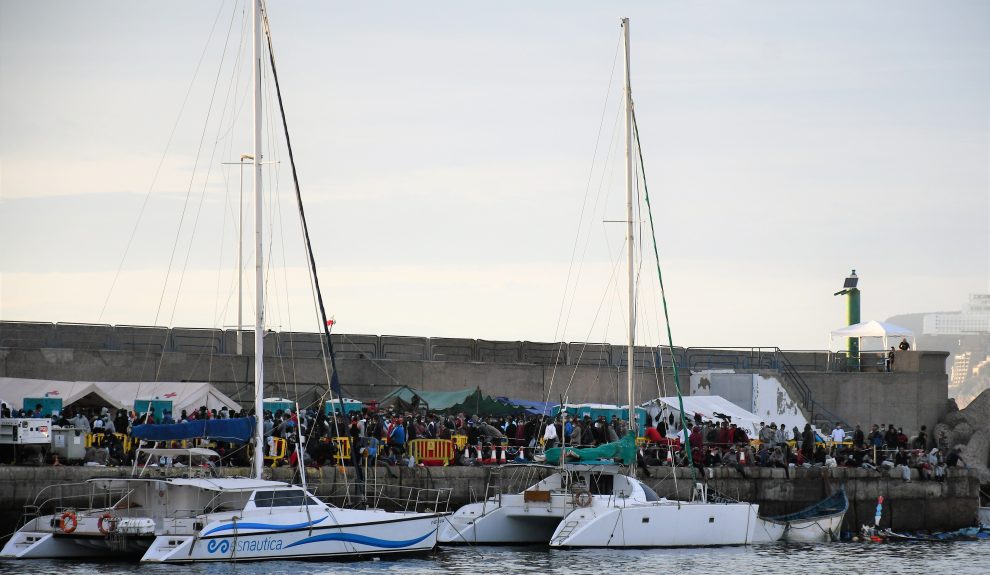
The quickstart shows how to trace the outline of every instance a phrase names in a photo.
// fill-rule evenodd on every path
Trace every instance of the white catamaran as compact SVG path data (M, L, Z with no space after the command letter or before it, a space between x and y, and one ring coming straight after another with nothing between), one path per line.
M245 440L254 437L254 477L217 477L210 473L194 473L196 456L214 458L217 454L208 450L150 451L150 457L188 457L185 477L148 476L146 472L136 477L90 480L91 495L81 504L54 494L29 512L34 515L5 545L0 556L18 558L49 558L110 557L128 553L139 556L142 562L169 563L372 556L428 552L436 547L438 526L445 513L438 512L439 496L432 511L386 511L378 509L342 509L317 499L303 486L263 479L264 293L262 170L262 102L261 97L263 0L252 0L253 27L255 240L256 257L255 380L254 413ZM211 435L204 420L200 438ZM51 513L40 514L43 504L53 508ZM159 439L183 439L178 435Z
M736 545L780 540L786 526L759 519L757 505L729 500L709 491L702 483L695 483L692 501L676 501L660 497L647 485L635 478L636 454L634 438L631 434L617 442L590 449L568 447L546 450L547 463L559 462L558 470L516 492L496 485L496 492L481 501L463 506L442 522L439 539L441 544L548 544L553 547L648 547ZM629 422L635 421L635 408L632 402L635 331L634 232L632 181L632 104L629 77L629 19L622 19L625 53L626 166L629 329L627 350L629 411ZM503 474L517 473L529 466L509 466L499 471ZM621 464L628 465L629 475L624 475Z

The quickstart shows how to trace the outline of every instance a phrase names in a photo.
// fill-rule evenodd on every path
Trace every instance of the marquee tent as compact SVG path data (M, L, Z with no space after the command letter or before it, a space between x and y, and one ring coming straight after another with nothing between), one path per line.
M752 437L759 429L760 417L740 407L721 396L707 395L683 396L685 415L690 425L694 418L695 413L701 414L702 418L707 421L722 421L718 414L730 417L731 422L744 429ZM670 397L661 397L644 404L644 406L652 406L651 415L655 416L666 408L668 412L675 414L675 425L679 425L679 402L676 396Z
M862 342L862 338L878 338L883 341L881 350L886 350L895 345L890 343L890 339L896 339L905 338L909 339L912 349L916 349L914 332L906 328L888 323L871 320L838 329L831 332L830 348L833 348L835 339L856 338ZM861 351L867 351L860 345Z
M208 382L102 382L46 380L0 377L0 395L15 408L20 408L25 397L57 397L63 399L63 408L71 406L122 408L132 409L136 399L158 398L172 401L174 414L179 414L184 409L188 411L198 410L200 406L218 410L225 406L229 409L240 410L240 405Z

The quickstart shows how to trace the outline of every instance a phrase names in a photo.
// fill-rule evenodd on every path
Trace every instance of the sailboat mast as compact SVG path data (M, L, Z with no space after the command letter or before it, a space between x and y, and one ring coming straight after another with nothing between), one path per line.
M633 403L634 371L634 353L636 322L636 314L634 276L634 221L632 180L633 176L632 132L632 105L630 75L630 61L629 18L623 18L621 22L623 27L625 80L624 87L625 131L625 174L627 213L627 236L628 324L627 372L628 418L631 431L635 429L635 409Z
M252 0L253 8L253 70L254 92L253 102L254 116L254 151L253 155L255 208L255 270L256 292L255 337L255 407L256 427L255 434L254 467L255 477L261 480L264 456L263 405L262 401L264 381L264 333L263 232L262 163L262 142L261 138L262 116L261 68L262 64L261 33L262 22L260 0Z

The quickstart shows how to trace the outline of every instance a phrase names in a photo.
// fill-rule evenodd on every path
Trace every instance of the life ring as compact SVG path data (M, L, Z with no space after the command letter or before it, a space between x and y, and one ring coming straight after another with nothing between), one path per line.
M589 491L585 490L580 490L573 493L572 499L575 506L583 508L590 506L593 500L592 495Z
M108 512L100 516L98 523L98 530L104 535L108 535L116 532L119 518Z
M68 534L76 530L78 523L77 517L75 513L71 511L65 511L60 517L60 527L63 532Z

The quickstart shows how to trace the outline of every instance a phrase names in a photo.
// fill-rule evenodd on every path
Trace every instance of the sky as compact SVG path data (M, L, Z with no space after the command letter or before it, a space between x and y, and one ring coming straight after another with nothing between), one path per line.
M970 293L990 291L990 3L981 1L517 2L270 2L269 13L279 77L326 308L341 333L513 340L624 342L623 195L620 17L630 17L632 90L675 345L825 349L829 331L845 324L845 300L832 295L854 267L861 279L864 321L908 313L959 309ZM236 240L239 169L228 164L251 150L248 57L242 2L0 2L0 320L220 327L236 326ZM279 135L266 135L267 322L272 329L318 330L300 239L287 153ZM640 342L662 337L649 230L644 227L640 278ZM253 251L248 240L246 280L252 280ZM252 233L249 193L245 232Z

